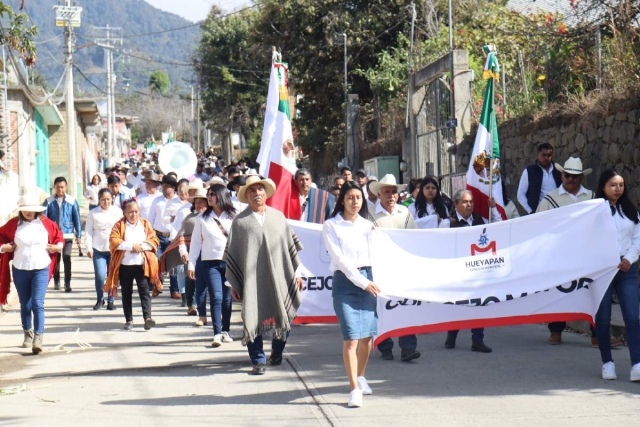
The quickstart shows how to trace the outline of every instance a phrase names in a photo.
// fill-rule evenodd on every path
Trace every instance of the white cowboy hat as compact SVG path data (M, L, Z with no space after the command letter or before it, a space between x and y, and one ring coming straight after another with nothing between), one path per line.
M39 202L39 197L35 194L25 194L20 197L18 203L18 207L17 211L38 212L42 212L46 210L46 207L42 206Z
M397 184L395 176L392 174L386 174L381 180L376 182L370 183L369 188L372 193L377 194L383 187L390 186L396 187L399 192L403 191L407 186L406 184Z
M276 185L271 179L267 178L262 178L257 175L252 175L247 177L246 183L247 184L239 188L237 195L238 200L242 203L249 203L248 199L246 198L245 194L248 188L254 185L258 184L262 184L265 189L267 198L271 197L275 193L276 189Z
M584 169L582 162L579 158L571 157L564 163L564 168L557 163L555 165L556 169L562 173L563 172L574 175L579 175L581 174L585 176L589 175L592 171L592 168Z
M139 171L138 167L134 165L135 166L132 166L129 170L130 173L135 173L139 172Z
M197 189L195 194L192 196L188 198L188 202L192 204L194 203L196 198L202 198L206 200L207 198L207 191L208 190L203 187Z
M197 190L202 189L204 189L204 182L199 178L195 178L194 180L190 182L188 188L189 190L193 189Z

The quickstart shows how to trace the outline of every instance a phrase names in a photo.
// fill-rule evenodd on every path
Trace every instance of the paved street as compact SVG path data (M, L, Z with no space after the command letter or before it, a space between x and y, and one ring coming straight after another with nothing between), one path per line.
M627 347L615 351L619 380L601 381L599 351L590 347L589 337L565 332L562 346L552 347L546 344L548 333L544 324L491 329L486 332L486 343L495 349L491 355L470 352L470 332L461 331L456 350L443 349L444 333L418 337L422 357L410 364L400 362L396 347L396 360L389 362L373 356L367 376L374 391L361 409L347 409L348 387L341 360L341 337L337 326L294 326L282 366L269 369L264 377L249 376L250 364L245 350L238 341L216 349L209 347L212 336L211 327L194 328L195 317L186 317L186 311L164 294L154 300L153 311L159 326L146 333L143 329L139 303L133 295L137 326L131 333L121 330L124 321L119 300L116 311L93 311L94 297L91 263L87 258L74 257L73 293L49 290L46 305L45 352L37 357L19 347L22 337L17 304L0 317L0 389L23 385L27 387L16 394L0 395L0 425L57 427L75 425L106 426L138 425L169 426L185 425L264 426L371 426L408 425L450 426L635 426L640 421L640 384L628 382L630 363ZM238 338L241 330L236 310L231 335Z

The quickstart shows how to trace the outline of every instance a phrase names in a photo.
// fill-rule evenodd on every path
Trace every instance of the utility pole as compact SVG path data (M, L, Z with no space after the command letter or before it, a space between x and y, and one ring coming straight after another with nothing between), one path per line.
M107 74L106 85L107 109L107 146L108 166L111 167L115 164L115 150L117 141L115 129L116 128L115 111L115 82L113 50L116 48L115 43L122 43L122 39L116 39L112 38L112 32L123 30L119 27L111 27L108 23L106 27L95 27L95 29L105 31L105 39L97 39L93 42L98 46L104 48L105 58L105 66Z
M66 101L66 115L69 171L68 180L68 193L76 197L79 193L83 193L78 191L78 184L77 173L78 169L76 138L76 127L74 97L73 66L73 58L74 44L73 27L79 27L82 8L78 7L71 7L70 0L66 0L65 6L54 6L56 17L56 26L65 27L65 63L68 68L66 87L67 92Z
M349 166L348 161L348 102L349 104L348 96L347 65L347 36L345 31L342 35L344 39L344 101L345 105L344 110L345 123L344 142L344 155L343 166Z

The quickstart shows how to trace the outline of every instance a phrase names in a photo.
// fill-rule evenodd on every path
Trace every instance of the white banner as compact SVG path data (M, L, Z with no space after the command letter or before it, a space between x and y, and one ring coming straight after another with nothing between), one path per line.
M616 272L619 260L615 226L608 207L602 200L594 200L505 222L481 226L452 229L417 230L398 230L378 229L372 241L371 253L374 280L384 294L378 299L379 335L377 340L409 333L437 332L453 329L582 319L589 320L595 315L604 292ZM331 293L332 272L328 270L329 260L321 235L321 226L291 221L292 226L305 247L299 254L308 276L297 323L335 322Z
M329 270L330 259L322 237L322 225L297 221L289 220L290 225L304 246L304 250L298 253L306 274L305 285L302 296L302 303L298 310L294 324L318 323L338 323L333 306L331 289L333 272Z

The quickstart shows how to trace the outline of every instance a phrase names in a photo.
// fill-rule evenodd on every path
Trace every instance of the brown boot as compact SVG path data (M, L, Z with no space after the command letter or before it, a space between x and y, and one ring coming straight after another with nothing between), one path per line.
M561 337L561 333L551 333L548 342L551 345L557 345L561 344L562 340Z
M201 327L202 326L206 326L207 322L207 318L205 317L199 317L199 319L195 324L195 326Z
M195 316L197 315L197 311L195 307L193 306L189 306L187 314L190 316Z
M32 353L34 354L38 354L42 352L42 348L43 334L35 334L34 337L32 347Z
M614 348L619 347L624 345L624 340L623 340L619 338L611 338L610 340L610 344L611 348ZM591 341L591 347L595 348L599 347L598 343L598 339L592 336Z

